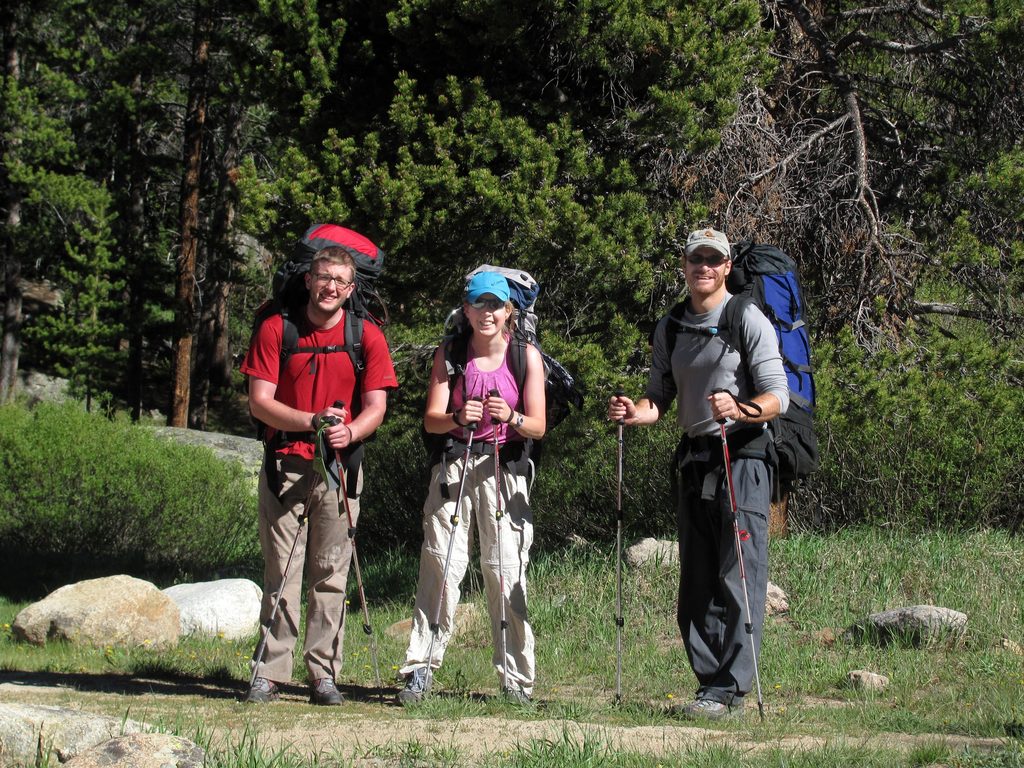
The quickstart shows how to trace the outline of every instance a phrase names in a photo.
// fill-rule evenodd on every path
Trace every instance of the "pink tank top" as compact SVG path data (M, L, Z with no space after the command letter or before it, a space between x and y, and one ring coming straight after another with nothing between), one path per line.
M509 367L508 350L500 366L492 371L483 371L478 368L475 358L467 361L464 380L465 386L460 386L461 382L457 380L453 397L453 408L457 410L463 406L466 398L476 397L484 399L492 389L496 389L510 406L521 413L520 396L515 379ZM493 442L495 428L497 432L499 445L523 439L511 426L503 423L493 424L486 410L473 435L474 442ZM448 433L459 440L465 439L465 431L460 427Z

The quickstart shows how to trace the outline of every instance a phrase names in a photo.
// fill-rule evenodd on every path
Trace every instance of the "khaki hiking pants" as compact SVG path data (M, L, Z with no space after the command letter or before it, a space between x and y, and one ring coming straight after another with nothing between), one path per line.
M479 536L481 566L488 605L493 646L492 660L502 688L519 686L529 695L535 682L534 636L527 619L526 571L533 538L532 513L529 506L527 477L502 470L502 502L501 535L504 594L500 587L496 506L494 456L473 454L469 458L469 467L459 511L447 581L441 584L452 528L450 519L455 508L463 464L462 457L447 463L443 461L433 467L428 495L424 507L423 540L411 635L401 675L426 665L431 639L431 625L440 604L439 632L433 647L432 668L439 668L455 627L455 611L460 598L460 586L469 565L474 529ZM501 599L505 604L508 681L502 681L503 661L501 657ZM445 467L450 499L443 497L439 476Z
M308 459L286 455L277 458L279 476L283 481L280 501L269 488L265 472L261 472L259 484L259 536L265 564L261 624L266 625L280 586L293 542L295 548L277 615L271 628L258 676L285 683L291 680L294 650L299 634L301 589L305 575L307 603L303 654L310 682L325 677L336 679L342 667L346 602L346 586L352 551L345 508L339 508L336 490L329 490ZM300 527L299 519L309 492L310 482L315 482L307 520ZM358 522L359 500L348 498L354 525ZM362 470L357 480L357 493L362 493Z

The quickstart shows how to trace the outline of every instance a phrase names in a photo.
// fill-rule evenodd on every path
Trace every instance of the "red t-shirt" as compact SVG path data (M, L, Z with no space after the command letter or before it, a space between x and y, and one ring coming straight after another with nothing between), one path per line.
M341 400L350 412L355 398L355 372L348 351L320 352L292 352L282 370L280 366L283 325L281 315L272 315L261 324L240 368L242 373L276 384L275 399L297 409L318 412ZM372 322L364 320L362 341L365 368L362 378L362 392L397 388L398 383L387 342L382 331ZM344 318L330 329L312 329L304 319L299 326L298 347L344 346ZM313 443L298 441L285 446L279 452L313 458Z

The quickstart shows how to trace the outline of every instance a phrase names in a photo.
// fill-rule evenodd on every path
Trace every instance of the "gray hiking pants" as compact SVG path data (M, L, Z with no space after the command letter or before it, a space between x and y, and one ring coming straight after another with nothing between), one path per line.
M724 469L699 462L684 463L681 471L677 512L680 564L677 620L690 663L699 683L698 696L728 704L752 690L754 679L754 651L759 658L766 598L768 529L771 492L771 470L763 459L737 458L732 461L732 474L738 512L737 516L751 616L746 616L732 514ZM748 622L753 632L747 633Z

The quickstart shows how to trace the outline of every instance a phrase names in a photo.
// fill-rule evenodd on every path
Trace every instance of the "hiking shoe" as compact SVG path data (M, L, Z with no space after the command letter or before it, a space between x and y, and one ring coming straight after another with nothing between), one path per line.
M257 677L248 691L244 699L244 703L267 703L279 699L279 688L274 682L262 677Z
M509 701L513 703L523 705L531 703L531 696L518 686L506 686L502 691L502 695Z
M328 706L335 706L343 703L343 696L338 690L334 681L332 678L325 677L317 680L310 687L310 703L317 705Z
M402 706L406 705L420 703L423 699L426 693L426 685L427 671L426 667L421 667L415 669L405 677L405 685L401 691L397 694L397 700Z
M696 700L684 706L673 708L671 712L689 720L698 720L717 721L733 716L742 715L743 707L741 702L735 707L707 698L697 698Z

